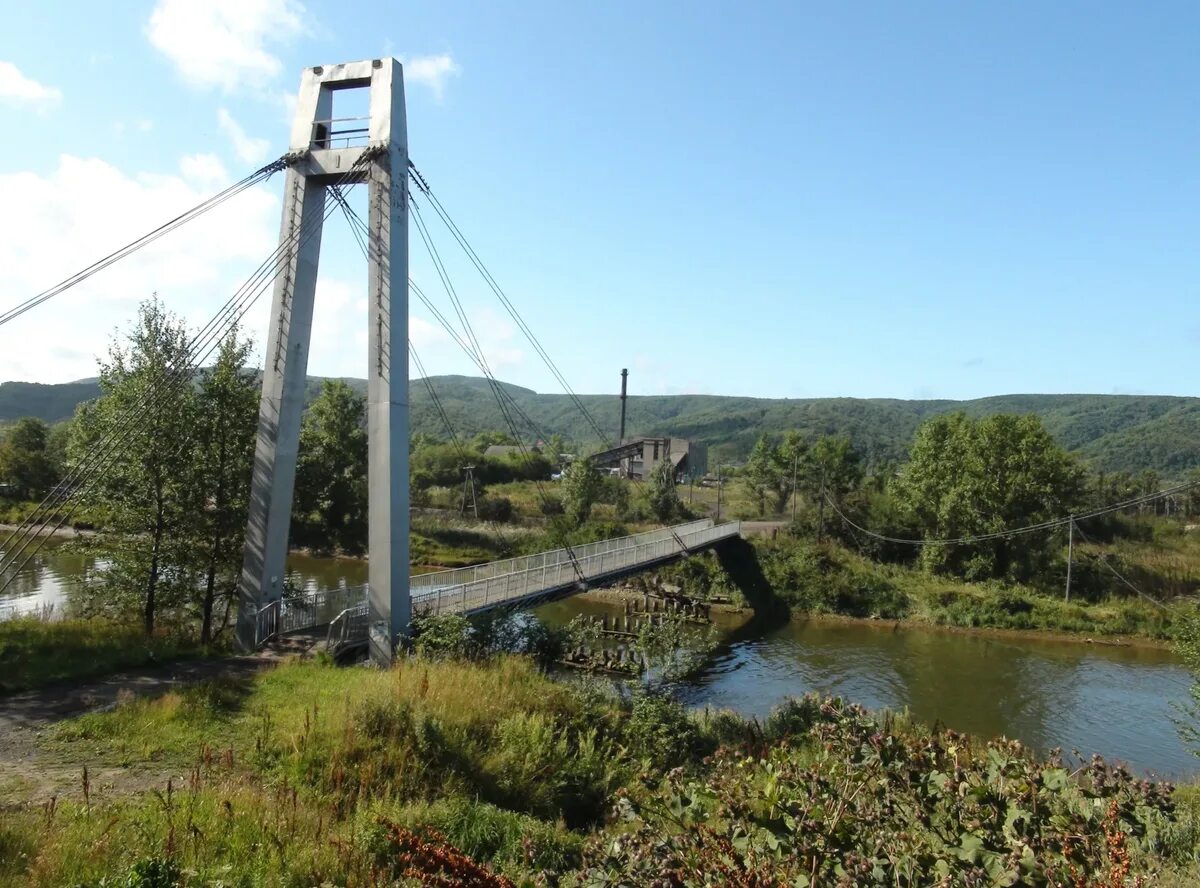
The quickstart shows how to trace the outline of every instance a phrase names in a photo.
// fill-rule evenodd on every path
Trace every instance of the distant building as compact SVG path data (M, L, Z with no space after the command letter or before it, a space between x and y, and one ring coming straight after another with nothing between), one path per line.
M707 445L680 438L637 436L625 440L620 446L589 457L597 466L618 468L623 476L641 480L648 478L662 462L667 461L673 466L676 481L681 482L690 477L701 477L707 472Z

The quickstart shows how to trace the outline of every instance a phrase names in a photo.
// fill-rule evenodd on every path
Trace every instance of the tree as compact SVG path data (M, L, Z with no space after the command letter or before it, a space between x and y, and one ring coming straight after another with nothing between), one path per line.
M756 443L742 472L742 480L751 498L756 504L760 516L765 515L768 498L777 498L785 473L780 451L772 445L768 436L762 435Z
M566 443L562 435L556 433L551 435L546 443L544 450L544 454L553 468L560 468L562 464L563 455L566 451Z
M360 553L366 549L367 521L367 436L365 428L365 400L341 380L327 380L305 414L301 429L293 514L296 541L320 551L340 550L349 553Z
M563 505L568 519L576 526L582 525L587 519L601 492L602 478L596 466L590 460L582 459L571 463L563 473L561 481Z
M236 328L224 339L215 365L203 375L196 398L195 429L192 466L191 513L194 520L194 558L204 582L200 600L202 644L212 641L214 607L218 600L224 601L222 628L227 621L239 583L255 441L259 389L254 376L245 370L252 343L239 340Z
M787 507L788 501L797 493L797 489L810 474L812 455L799 432L792 430L785 434L783 442L779 448L777 461L780 472L779 481L776 492L776 512L783 512Z
M105 451L106 468L81 489L82 504L103 515L106 532L94 542L111 564L89 579L87 590L92 604L108 610L138 607L146 634L153 633L160 610L187 600L194 586L186 570L188 535L187 485L192 477L192 450L186 446L194 421L196 394L180 372L188 366L188 336L181 321L167 312L155 298L140 305L137 320L124 343L114 340L99 368L101 398L80 408L69 445L70 458L77 464L115 436L120 445Z
M862 483L863 473L860 456L853 447L849 438L844 436L821 437L812 448L805 483L811 497L818 504L818 539L825 535L825 510L827 501L832 500L837 509L842 509L847 495Z
M50 449L51 432L46 423L40 419L28 417L18 420L9 431L0 447L0 481L10 485L18 499L41 499L59 481L60 473Z
M959 413L934 418L919 428L909 461L892 487L900 505L925 539L945 539L995 533L1068 514L1081 501L1083 474L1076 461L1057 444L1036 416L997 415L976 420ZM1053 548L1047 534L1027 534L1016 537L1001 537L972 545L926 545L920 555L926 569L951 572L973 579L992 577L1028 580L1046 566Z
M652 512L661 523L668 523L679 513L681 506L675 487L674 468L668 460L663 460L651 473L647 490L647 502Z

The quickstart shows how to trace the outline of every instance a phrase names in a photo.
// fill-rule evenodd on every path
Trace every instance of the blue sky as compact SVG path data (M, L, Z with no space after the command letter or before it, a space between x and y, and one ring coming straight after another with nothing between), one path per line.
M1198 393L1200 231L1200 8L1193 4L877 3L332 3L289 0L160 0L156 2L24 4L6 11L0 42L0 96L10 142L0 157L0 295L7 308L283 152L289 128L289 100L304 66L392 54L406 60L411 155L578 392L613 391L627 365L632 393L965 398L1012 392ZM111 333L151 291L194 323L203 322L275 244L282 179L277 177L206 226L0 329L0 378L60 381L90 374ZM365 375L365 268L341 218L333 217L324 244L311 373ZM443 234L440 243L499 377L542 391L559 390L547 370ZM411 333L430 373L471 371L451 341L414 307ZM413 274L433 296L439 288L413 232ZM265 305L250 320L250 334L265 338Z

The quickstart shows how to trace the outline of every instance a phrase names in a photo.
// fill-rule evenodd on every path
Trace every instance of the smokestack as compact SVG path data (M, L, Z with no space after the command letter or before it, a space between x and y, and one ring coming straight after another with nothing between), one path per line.
M620 408L620 417L619 444L624 443L625 436L626 422L627 381L628 375L628 369L622 369L621 374L622 379L621 383Z

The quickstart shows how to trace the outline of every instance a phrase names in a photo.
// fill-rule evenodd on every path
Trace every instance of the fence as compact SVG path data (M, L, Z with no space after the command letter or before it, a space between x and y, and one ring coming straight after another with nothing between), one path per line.
M673 527L574 548L574 563L565 556L565 549L499 563L518 566L502 574L466 580L472 569L460 569L426 576L464 579L454 583L412 591L413 614L469 613L510 602L516 602L579 583L581 573L585 581L675 556L683 552L740 534L740 521L714 526L711 519Z
M470 613L563 590L587 581L657 562L740 534L740 521L715 526L710 518L689 523L595 543L478 565L411 577L410 588L413 614ZM256 638L259 646L279 634L330 624L326 646L335 649L367 631L367 585L307 593L267 604L257 613Z

